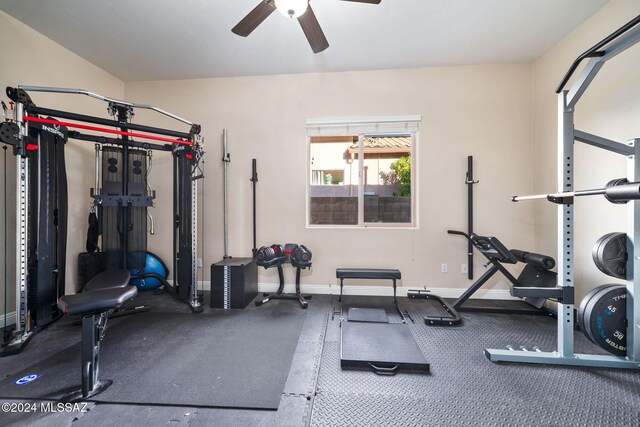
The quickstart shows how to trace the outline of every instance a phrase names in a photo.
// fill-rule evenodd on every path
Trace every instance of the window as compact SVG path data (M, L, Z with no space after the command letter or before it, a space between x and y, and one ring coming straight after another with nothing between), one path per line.
M405 227L415 225L416 163L416 146L419 115L410 117L345 120L307 120L309 142L309 179L307 213L309 226L374 226L379 225Z

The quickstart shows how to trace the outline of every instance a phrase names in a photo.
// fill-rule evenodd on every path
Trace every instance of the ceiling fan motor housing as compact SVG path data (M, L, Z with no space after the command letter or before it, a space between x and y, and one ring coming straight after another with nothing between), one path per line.
M308 0L275 0L275 6L282 14L291 18L296 18L304 14L308 7Z

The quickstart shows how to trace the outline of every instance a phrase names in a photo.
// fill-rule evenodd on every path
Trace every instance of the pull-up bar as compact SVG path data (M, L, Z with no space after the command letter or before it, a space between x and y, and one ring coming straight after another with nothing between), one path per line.
M115 99L82 89L58 88L53 87L29 86L22 85L17 88L30 92L44 92L53 93L76 94L86 95L93 98L107 102L128 107L152 110L186 124L193 125L194 123L181 117L154 106L152 105L135 103L127 101Z
M584 59L593 58L604 57L606 53L607 49L603 50L601 49L610 43L619 38L640 23L640 16L637 16L620 28L608 36L586 51L575 60L556 89L556 93L560 93L564 88L573 74Z
M124 131L87 125L75 123L59 121L51 119L46 119L30 116L24 116L24 121L46 124L57 125L88 130L120 135L154 140L174 143L184 145L192 146L193 142L168 138L158 136Z

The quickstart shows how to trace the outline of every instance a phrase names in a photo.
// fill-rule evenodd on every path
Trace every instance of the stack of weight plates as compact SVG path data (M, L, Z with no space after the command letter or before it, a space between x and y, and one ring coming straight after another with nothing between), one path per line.
M626 311L627 297L626 286L622 284L606 284L597 287L589 292L582 301L578 311L578 321L586 337L592 342L611 353L620 356L626 356L626 338L627 326ZM620 279L626 279L627 249L627 233L613 232L606 234L597 240L592 250L592 256L595 264L600 271L609 276Z

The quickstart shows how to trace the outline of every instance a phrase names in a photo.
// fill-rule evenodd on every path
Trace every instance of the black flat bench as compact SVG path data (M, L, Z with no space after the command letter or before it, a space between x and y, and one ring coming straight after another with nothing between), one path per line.
M340 279L340 292L339 301L342 301L343 289L343 283L344 279L351 279L392 280L393 284L393 300L399 314L401 315L403 322L405 322L405 316L398 306L397 299L397 280L401 280L401 272L397 269L381 269L359 268L338 268L336 271L336 278Z
M134 298L137 294L137 287L129 285L130 275L128 270L121 269L101 272L86 284L82 293L62 296L57 303L59 308L68 316L82 315L82 358L81 371L82 385L81 389L64 396L62 400L68 402L72 402L88 398L105 390L112 382L108 380L98 381L100 342L105 335L109 315L119 308L126 302Z

